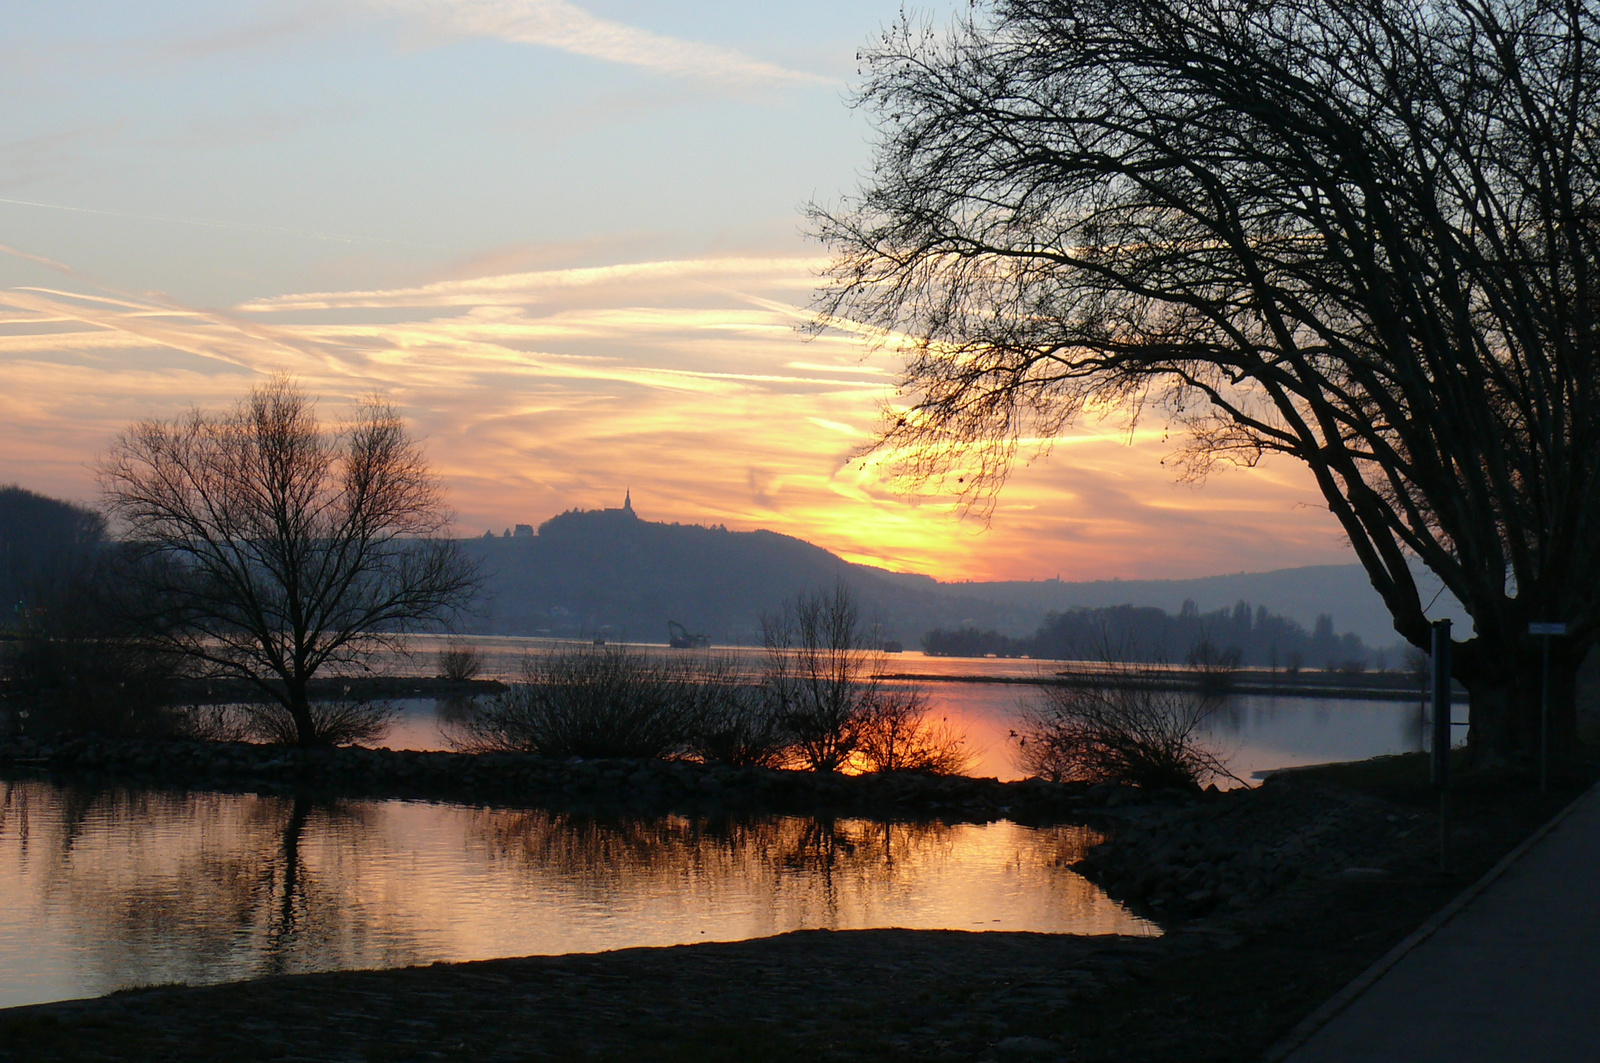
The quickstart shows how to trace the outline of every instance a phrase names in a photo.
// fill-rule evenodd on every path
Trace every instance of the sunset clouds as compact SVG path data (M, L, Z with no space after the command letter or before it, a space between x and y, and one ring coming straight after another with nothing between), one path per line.
M732 258L634 263L442 281L399 289L295 294L252 300L226 311L201 312L165 302L39 286L5 291L0 356L8 382L0 444L36 455L30 485L84 495L88 460L134 417L175 415L189 403L225 405L271 370L289 369L322 398L325 417L364 393L380 391L397 401L423 434L468 534L539 521L567 507L615 505L625 489L646 518L772 528L818 542L855 560L955 578L1189 574L1236 566L1247 555L1259 566L1338 557L1325 514L1296 504L1310 495L1304 482L1275 470L1224 474L1202 491L1170 483L1159 461L1167 446L1149 429L1129 438L1114 425L1088 425L1056 442L1050 460L1020 471L989 526L961 520L950 498L896 494L880 461L862 457L896 368L884 355L865 360L858 340L842 332L807 341L795 333L819 263L802 259Z

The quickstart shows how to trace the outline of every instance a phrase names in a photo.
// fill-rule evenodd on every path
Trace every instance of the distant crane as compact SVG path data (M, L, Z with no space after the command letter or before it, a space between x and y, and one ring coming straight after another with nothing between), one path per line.
M668 620L669 644L670 648L679 649L710 648L710 635L689 632L683 625L674 620Z

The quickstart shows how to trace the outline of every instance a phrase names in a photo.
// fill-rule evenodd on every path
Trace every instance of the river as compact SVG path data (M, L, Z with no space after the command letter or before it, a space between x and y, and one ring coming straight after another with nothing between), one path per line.
M314 803L287 797L79 788L35 778L0 783L0 1007L97 994L128 986L176 981L206 983L274 973L385 966L748 938L798 929L889 927L1022 930L1080 934L1159 933L1069 868L1096 838L1083 827L1032 828L1016 824L901 824L780 817L711 820L678 816L614 819L436 803L362 800ZM1208 738L1241 784L1263 770L1421 749L1421 717L1415 704L1248 696L1230 699L1209 721ZM1050 668L1037 662L933 658L907 653L889 659L897 676L918 675L933 710L967 735L975 774L1016 778L1010 735L1021 701L1039 692L1025 681ZM441 748L440 701L407 699L384 742L394 748ZM533 640L477 640L491 675L514 679ZM432 645L395 668L430 675Z

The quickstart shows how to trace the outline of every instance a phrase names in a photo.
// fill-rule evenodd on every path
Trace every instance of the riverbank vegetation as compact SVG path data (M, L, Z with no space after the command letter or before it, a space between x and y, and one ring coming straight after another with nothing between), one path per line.
M619 646L549 651L525 660L522 679L506 692L470 707L447 725L447 734L455 748L470 751L519 751L548 757L685 758L744 767L800 767L819 772L927 771L955 774L969 763L964 737L944 721L932 719L924 695L915 684L888 678L885 650L873 640L847 587L798 595L762 621L764 654L754 676L742 675L732 659L708 653L662 657Z
M1221 704L1221 697L1201 692L1157 687L1130 681L1095 685L1060 685L1040 687L1036 695L1023 701L1014 735L1018 765L1029 774L1054 781L1069 780L1128 783L1153 791L1165 789L1196 790L1215 779L1230 778L1225 759L1208 744L1204 734L1205 723Z

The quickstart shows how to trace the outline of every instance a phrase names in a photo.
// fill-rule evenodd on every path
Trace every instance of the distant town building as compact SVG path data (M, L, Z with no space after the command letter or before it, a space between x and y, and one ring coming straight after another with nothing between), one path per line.
M514 537L518 538L534 536L534 527L528 524L516 524L514 532Z

